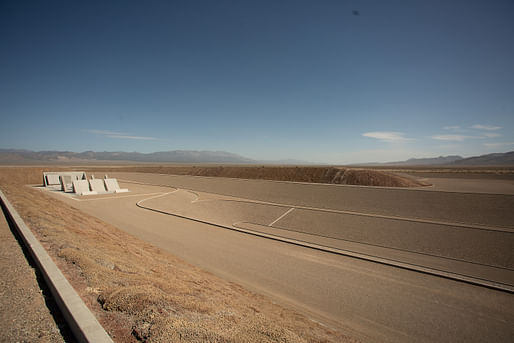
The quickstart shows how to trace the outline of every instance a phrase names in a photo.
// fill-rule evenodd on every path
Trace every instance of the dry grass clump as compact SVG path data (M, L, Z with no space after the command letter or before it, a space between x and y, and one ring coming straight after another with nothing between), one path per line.
M368 186L407 187L413 187L426 186L428 184L409 178L397 175L389 172L367 169L340 168L330 167L284 167L262 166L149 166L137 166L133 167L126 167L106 168L102 167L102 171L112 171L117 172L121 171L136 172L182 175L252 179L259 179L281 181L288 181L318 183L341 184Z
M346 342L354 341L340 332L324 327L293 311L276 304L267 298L249 291L234 283L225 281L199 269L149 244L144 242L39 191L22 185L26 183L38 183L41 177L42 168L1 168L0 173L0 187L85 301L92 309L101 323L117 342L314 342Z

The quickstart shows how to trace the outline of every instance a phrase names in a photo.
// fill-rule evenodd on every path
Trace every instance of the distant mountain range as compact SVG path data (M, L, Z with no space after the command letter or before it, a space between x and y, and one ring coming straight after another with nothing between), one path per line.
M403 161L383 163L375 163L381 165L399 165L397 166L406 165L514 165L514 151L503 153L494 153L483 155L465 158L457 155L441 156L433 158L413 158Z
M457 161L463 160L463 157L456 155L451 155L447 156L441 156L433 158L412 158L404 161L390 162L384 164L397 165L424 165L445 164L449 164L453 163Z
M0 163L33 162L74 162L97 161L120 161L143 162L167 162L188 163L203 162L208 163L212 162L223 163L253 163L257 161L236 154L222 151L193 151L183 150L167 151L150 153L128 152L101 152L87 151L78 153L67 151L36 151L24 150L0 149Z
M206 151L176 150L150 153L128 152L101 152L87 151L78 153L67 151L39 151L8 149L0 149L0 164L22 164L45 163L60 163L67 162L71 163L98 162L119 161L153 163L228 163L241 164L308 164L310 162L295 160L260 161L252 159L233 153L221 151Z
M150 153L128 152L101 152L87 151L78 153L67 151L39 151L8 149L0 149L0 164L18 164L71 163L112 162L171 163L222 163L245 164L286 164L307 165L313 163L297 160L287 160L265 161L252 159L233 153L221 151L206 151L176 150ZM514 165L514 151L505 153L495 153L473 157L465 158L455 155L430 158L413 158L403 161L384 163L368 163L367 165L441 165Z
M454 164L463 165L514 165L514 151L503 153L494 153L473 157L462 159L454 162Z

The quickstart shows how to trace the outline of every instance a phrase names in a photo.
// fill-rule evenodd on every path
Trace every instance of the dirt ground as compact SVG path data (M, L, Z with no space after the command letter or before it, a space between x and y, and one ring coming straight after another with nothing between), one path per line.
M170 166L163 165L161 166L134 166L102 167L101 171L108 171L117 172L121 171L134 172L141 172L159 174L189 175L196 176L221 177L251 179L259 179L279 181L287 181L317 183L340 184L370 186L401 187L413 187L428 186L428 183L420 181L415 178L406 175L402 176L386 171L382 171L358 168L314 167L308 167L304 166L298 167L264 166ZM96 169L88 169L87 170L93 171Z
M83 299L116 342L351 342L356 341L342 333L323 326L294 311L275 304L271 299L249 291L234 283L225 281L195 267L153 246L125 233L58 200L24 185L29 184L40 184L44 168L0 168L0 187Z
M67 335L61 332L64 321L61 317L56 321L52 314L56 306L52 301L48 290L42 291L40 284L42 278L37 271L29 263L20 245L11 231L2 211L0 214L0 240L1 244L0 255L0 342L40 342L45 343L64 342L62 335Z

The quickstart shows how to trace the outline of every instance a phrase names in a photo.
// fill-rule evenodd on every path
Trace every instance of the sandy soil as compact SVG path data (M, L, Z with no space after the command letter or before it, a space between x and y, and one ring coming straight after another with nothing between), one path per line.
M56 322L50 309L54 310L56 306L52 301L48 290L42 291L38 282L43 279L29 263L11 230L2 212L0 212L0 300L0 342L39 342L43 343L64 342L59 326L63 328L64 320L60 317ZM70 336L65 334L66 338Z
M137 173L118 172L109 174L121 180L130 180L157 185L166 185L196 191L283 204L294 206L302 206L367 213L372 214L438 221L478 224L488 226L511 227L514 220L514 199L511 195L495 194L461 193L435 191L432 187L414 188L393 188L338 186L308 183L300 184L281 182L273 182L262 180L246 180L231 178L217 178Z
M89 216L62 202L24 185L41 183L42 168L1 168L0 173L0 187L38 238L81 296L116 342L350 342L354 340L340 332L324 327L293 311L273 303L270 299L249 291L234 283L225 281L186 263L179 259L114 227Z
M440 218L446 214L449 221L461 218L466 222L478 218L485 223L499 222L512 226L513 197L498 195L468 194L463 197L459 194L413 189L377 188L248 180L226 178L198 177L141 173L109 173L113 176L126 181L128 174L140 181L162 186L144 186L137 183L121 182L121 187L131 189L131 195L80 197L76 201L66 196L64 201L97 218L229 280L239 283L261 294L270 294L274 300L292 306L327 325L350 332L364 341L379 342L506 342L512 335L512 329L508 324L513 313L512 298L507 294L454 281L346 257L316 251L219 228L142 209L135 205L139 201L171 192L184 187L192 192L181 190L173 194L184 196L186 200L202 207L212 202L212 194L207 195L199 191L209 189L215 193L236 194L254 199L275 200L295 206L299 202L306 205L327 206L373 213L380 209L387 214ZM239 206L234 214L250 215L257 220L268 212L266 208L252 213ZM220 220L218 211L229 214L226 208L215 206L214 220ZM145 200L143 204L162 205L159 197L155 200ZM476 272L459 266L454 271ZM61 200L62 194L47 192ZM296 209L283 219L295 214ZM372 256L377 256L375 251L370 251ZM279 213L274 213L274 221ZM437 239L437 234L430 238Z

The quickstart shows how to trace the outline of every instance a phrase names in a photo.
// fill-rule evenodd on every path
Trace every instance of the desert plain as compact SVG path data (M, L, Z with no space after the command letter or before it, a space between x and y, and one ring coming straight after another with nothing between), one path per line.
M117 342L350 342L354 341L371 342L506 342L514 338L514 224L514 169L506 167L405 167L392 169L305 167L155 165L0 167L0 187L113 339ZM89 175L115 177L129 193L81 197L44 190L41 186L42 171L83 170Z

